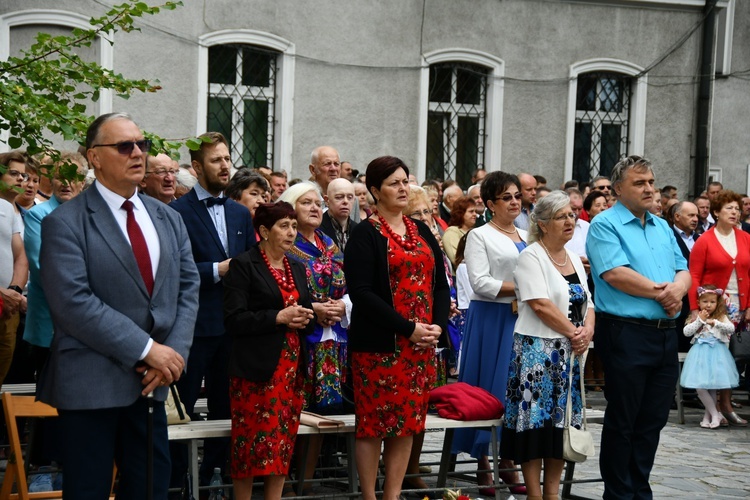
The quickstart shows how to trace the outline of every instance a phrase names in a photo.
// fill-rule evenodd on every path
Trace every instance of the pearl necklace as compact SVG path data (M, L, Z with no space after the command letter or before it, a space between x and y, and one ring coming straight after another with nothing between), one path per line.
M514 230L510 231L504 229L497 224L493 219L488 222L499 230L507 234L517 234L518 232L516 227L514 225Z
M286 256L283 257L284 273L283 273L272 266L265 251L261 249L261 254L266 265L274 278L280 289L290 294L295 288L294 280L289 262Z
M416 225L407 217L402 215L406 230L406 234L402 236L398 234L394 231L383 217L378 214L378 217L384 229L392 238L398 244L407 251L413 251L416 247Z
M555 261L547 248L544 244L540 238L539 242L541 246L542 246L549 258L553 264L559 267L565 267L568 263L568 255L566 250L565 254L565 259L563 263L561 264Z

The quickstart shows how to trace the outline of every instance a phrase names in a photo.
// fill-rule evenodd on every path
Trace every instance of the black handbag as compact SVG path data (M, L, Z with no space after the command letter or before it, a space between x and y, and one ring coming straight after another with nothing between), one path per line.
M730 339L729 349L736 361L750 361L750 325L743 319L737 327L735 332Z

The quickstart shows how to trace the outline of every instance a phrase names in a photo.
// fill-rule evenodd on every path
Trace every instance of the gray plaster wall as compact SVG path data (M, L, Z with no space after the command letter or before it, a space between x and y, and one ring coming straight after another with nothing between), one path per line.
M360 170L375 156L394 153L415 167L419 150L420 78L421 54L454 47L481 51L505 61L501 159L487 168L542 173L553 186L564 181L569 66L591 58L613 58L646 67L663 55L701 18L701 11L621 7L582 2L527 0L349 0L321 0L301 3L297 0L185 0L185 6L138 22L143 32L115 35L115 70L131 77L159 79L162 91L115 101L114 108L130 111L144 128L174 139L205 132L197 128L198 81L198 36L222 30L253 29L277 35L296 44L292 157L291 176L306 178L310 151L321 143L333 145ZM698 70L701 30L697 31L648 75L645 154L654 161L658 185L673 184L684 194L689 188L694 150L695 85L688 81ZM731 79L716 82L712 160L721 163L726 180L744 177L744 165L750 163L743 135L750 124L750 98L745 80ZM750 68L750 2L737 2L733 68ZM33 7L66 10L92 15L104 11L100 3L89 0L36 0ZM0 14L31 7L25 0L6 0L0 4Z
M730 74L716 79L714 90L713 127L711 141L711 166L722 169L722 181L725 187L744 194L748 192L748 165L750 165L750 2L740 0L735 3L735 16L731 68Z

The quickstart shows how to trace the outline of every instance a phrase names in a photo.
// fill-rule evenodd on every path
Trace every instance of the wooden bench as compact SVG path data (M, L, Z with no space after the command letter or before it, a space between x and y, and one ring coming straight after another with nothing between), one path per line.
M228 437L231 433L231 420L214 420L212 421L196 421L185 424L169 426L169 439L173 441L188 441L189 460L193 482L193 491L198 491L198 441L202 439L220 437ZM444 488L446 484L449 473L450 456L453 431L458 428L488 428L492 434L493 450L494 456L498 456L497 442L497 432L502 423L502 419L474 421L461 421L443 418L431 414L427 416L426 428L433 430L437 429L445 430L446 434L441 458L437 484L438 488ZM333 415L329 418L342 421L346 424L340 427L326 428L321 429L300 424L298 435L302 436L316 434L340 434L345 435L347 442L347 465L349 477L349 493L357 494L358 486L354 449L355 421L354 415ZM499 478L499 464L494 460L495 477ZM496 488L496 498L499 500L501 484L494 484ZM303 482L299 481L297 491L302 492Z

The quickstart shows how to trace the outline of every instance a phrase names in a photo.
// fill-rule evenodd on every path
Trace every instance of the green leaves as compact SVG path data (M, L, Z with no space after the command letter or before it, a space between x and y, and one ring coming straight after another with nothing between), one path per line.
M43 153L59 159L59 152L53 146L52 133L67 141L84 142L85 131L95 117L87 114L87 105L99 101L103 88L124 99L137 92L156 92L162 89L158 83L143 79L131 79L102 67L98 63L85 60L76 53L77 49L92 46L100 37L111 40L110 33L138 31L134 23L135 18L158 14L161 9L172 10L184 4L180 1L168 1L158 6L141 1L130 0L113 7L101 17L92 17L89 22L91 29L71 28L70 34L53 36L47 33L38 33L33 44L16 57L0 62L0 125L0 129L8 132L7 145L14 149L25 147L30 154ZM182 144L182 140L164 140L152 134L145 134L154 141L153 155L163 151L174 157ZM200 147L200 139L188 139L188 147L195 148ZM63 169L64 178L73 179L76 174L74 170Z

